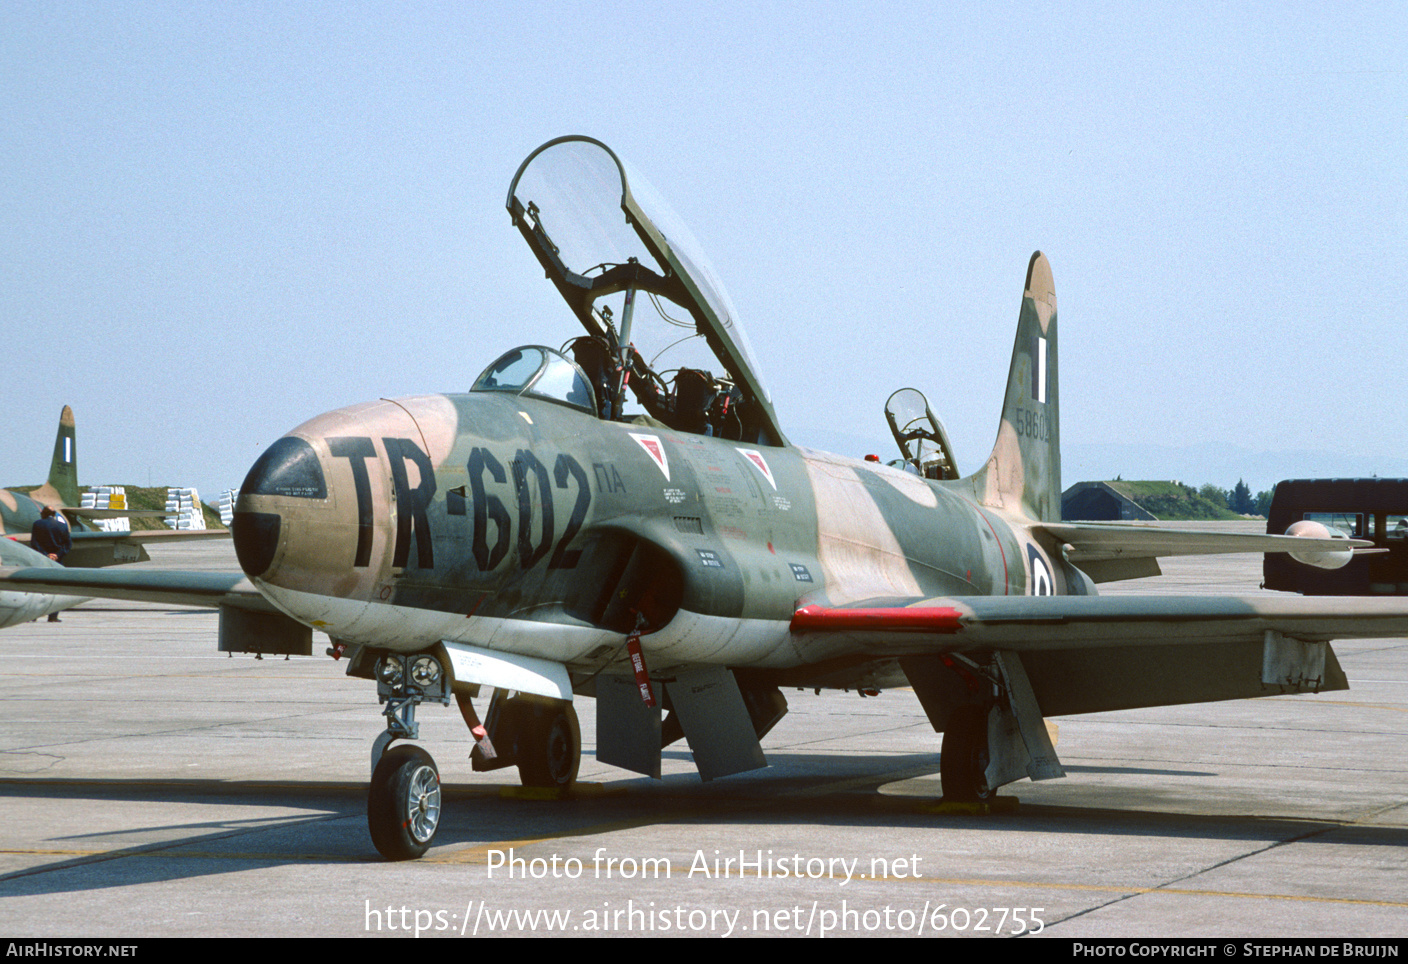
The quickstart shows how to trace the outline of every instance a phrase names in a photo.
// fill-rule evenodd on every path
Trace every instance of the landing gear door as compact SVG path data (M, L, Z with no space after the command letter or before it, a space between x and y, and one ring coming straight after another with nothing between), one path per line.
M904 461L914 468L921 477L938 480L960 478L951 444L943 426L931 410L924 395L916 389L906 388L894 392L886 403L885 414Z

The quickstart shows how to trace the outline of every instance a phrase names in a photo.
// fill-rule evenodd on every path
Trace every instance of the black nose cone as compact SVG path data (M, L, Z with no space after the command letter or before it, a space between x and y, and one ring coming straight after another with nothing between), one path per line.
M237 556L244 572L251 577L263 575L272 563L278 547L282 522L278 513L251 511L244 500L251 496L321 500L327 498L327 487L321 463L312 445L304 439L291 435L280 438L265 451L250 469L241 488L241 509L235 513L231 527Z
M286 436L279 439L264 452L250 469L240 490L241 496L262 495L310 499L325 499L327 495L325 477L317 454L309 442L295 436Z
M232 536L237 557L243 571L250 577L258 577L265 573L272 562L278 547L281 524L281 518L278 514L240 511L234 514L231 524Z

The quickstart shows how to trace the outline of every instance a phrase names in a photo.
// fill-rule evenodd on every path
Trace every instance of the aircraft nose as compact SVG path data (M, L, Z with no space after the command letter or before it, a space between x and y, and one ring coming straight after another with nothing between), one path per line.
M388 599L402 568L434 568L429 516L437 487L436 462L426 449L448 453L455 443L458 411L441 395L392 402L384 400L346 407L316 416L274 442L252 466L242 484L232 524L233 538L241 567L259 589L289 611L313 599Z
M235 512L231 524L232 534L237 557L241 567L247 576L256 577L266 573L277 551L282 518L273 513Z
M287 535L281 512L256 511L261 502L266 508L273 508L273 499L322 500L327 499L327 487L322 465L312 445L304 439L290 435L279 439L264 452L248 472L240 491L240 502L231 524L233 541L241 568L251 578L262 576L273 563L281 541ZM254 499L261 496L272 499Z

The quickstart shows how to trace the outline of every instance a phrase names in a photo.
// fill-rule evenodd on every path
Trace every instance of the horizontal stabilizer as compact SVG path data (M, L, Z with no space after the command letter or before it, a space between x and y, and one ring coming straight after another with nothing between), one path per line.
M1056 543L1070 546L1065 558L1078 566L1085 562L1118 559L1151 558L1185 555L1204 555L1229 553L1339 551L1372 547L1373 543L1365 540L1191 530L1124 524L1072 523L1041 523L1033 526L1034 531L1048 534Z

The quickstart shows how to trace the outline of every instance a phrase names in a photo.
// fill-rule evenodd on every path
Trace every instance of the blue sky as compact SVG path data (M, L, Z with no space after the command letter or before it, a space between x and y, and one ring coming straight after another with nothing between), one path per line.
M8 343L0 485L42 481L61 405L77 412L81 481L235 486L268 443L316 413L367 399L465 389L488 362L516 343L561 343L577 328L510 225L503 200L515 167L536 145L565 132L598 136L644 172L691 226L732 293L787 432L796 441L855 454L891 451L880 408L896 387L925 390L971 469L993 440L1027 257L1039 247L1051 258L1060 305L1063 441L1328 450L1367 459L1400 457L1408 384L1399 338L1404 299L1398 256L1408 249L1408 10L1401 3L1297 4L518 3L510 4L0 4L0 318Z

